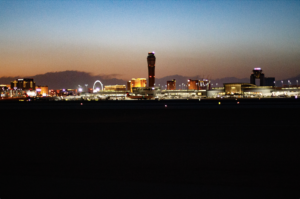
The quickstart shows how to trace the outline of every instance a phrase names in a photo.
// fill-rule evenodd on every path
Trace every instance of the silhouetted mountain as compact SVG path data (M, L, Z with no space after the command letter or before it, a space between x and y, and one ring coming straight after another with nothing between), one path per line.
M293 86L297 85L296 79L297 80L299 81L300 79L300 75L297 75L297 76L281 80L275 78L276 82L276 86L282 87L280 86L284 85L284 86L288 85L288 80L290 80L291 84L289 85L295 85ZM298 85L300 85L299 83L298 81ZM283 81L283 83L280 82Z
M33 78L36 83L36 85L40 85L42 86L46 85L50 88L48 89L74 88L78 88L78 85L81 85L84 89L87 83L89 88L93 86L93 85L96 80L100 80L104 85L113 85L117 84L121 85L126 84L126 81L120 79L114 78L110 78L110 76L102 75L104 76L94 76L89 73L85 72L75 71L65 71L61 72L51 72L28 77L26 78ZM8 84L12 81L21 77L1 77L0 79L0 83L7 84Z
M88 87L91 88L96 80L100 80L104 85L114 85L118 84L121 85L125 85L128 80L118 79L114 77L114 75L109 76L107 75L98 75L94 76L89 73L85 72L75 71L64 71L60 72L51 72L28 77L26 78L33 78L37 85L47 85L50 89L73 88L78 88L78 84L85 88L85 84L88 84ZM180 88L179 85L186 84L188 79L202 79L205 77L197 76L190 76L173 75L160 78L156 78L156 86L160 86L165 85L168 80L176 79L176 84L178 89ZM223 83L250 83L250 78L241 78L241 79L234 77L226 77L222 78L211 80L211 82L215 88L217 82L219 87L223 86ZM12 81L19 78L24 78L19 76L14 77L0 77L0 84L8 84ZM286 85L288 84L289 79L292 85L296 85L296 80L300 80L300 75L294 77L283 80L283 84ZM276 79L276 86L281 86L281 80Z

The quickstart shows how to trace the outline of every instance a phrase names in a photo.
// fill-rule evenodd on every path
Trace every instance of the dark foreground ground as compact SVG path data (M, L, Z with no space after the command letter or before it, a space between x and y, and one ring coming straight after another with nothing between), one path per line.
M102 102L0 102L1 117L0 198L101 198L105 197L170 198L226 198L230 196L234 198L300 198L300 120L299 116L300 100L292 99L272 100L250 100L170 101Z

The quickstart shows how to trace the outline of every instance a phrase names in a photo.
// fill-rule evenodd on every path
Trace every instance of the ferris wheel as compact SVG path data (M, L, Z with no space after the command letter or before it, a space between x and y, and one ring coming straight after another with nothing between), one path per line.
M97 83L99 83L101 87L101 89L100 90L103 91L103 85L101 81L100 80L96 80L94 83L93 88L93 92L95 92L100 91L97 89L95 89L96 82Z

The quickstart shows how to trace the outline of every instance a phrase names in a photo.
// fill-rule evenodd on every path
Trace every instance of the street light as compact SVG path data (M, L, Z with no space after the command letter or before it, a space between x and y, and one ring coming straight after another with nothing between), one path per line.
M282 89L283 87L283 81L281 81L282 85Z
M85 84L86 88L86 92L88 92L87 88L88 84Z
M82 91L81 85L78 85L79 89L78 87L78 92L81 93Z

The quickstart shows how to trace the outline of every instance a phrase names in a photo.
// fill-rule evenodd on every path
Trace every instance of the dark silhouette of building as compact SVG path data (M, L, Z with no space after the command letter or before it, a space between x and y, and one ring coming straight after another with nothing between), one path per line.
M167 81L167 90L176 90L176 80L174 79L170 81Z
M253 74L251 74L250 79L250 84L254 84L255 86L255 79L260 79L260 86L264 86L264 74L262 73L262 69L260 68L254 68L253 70Z
M251 74L250 79L250 84L254 84L255 86L255 79L260 79L260 85L258 86L275 86L275 78L273 77L265 77L264 73L262 73L262 69L260 68L254 68L253 70L253 74Z
M154 54L154 52L149 52L148 55L147 59L148 67L148 77L149 87L154 87L155 81L155 64L156 58Z
M275 77L265 77L264 82L264 86L275 86Z
M11 89L18 90L35 90L36 88L36 87L35 83L33 79L16 79L16 80L11 82Z

